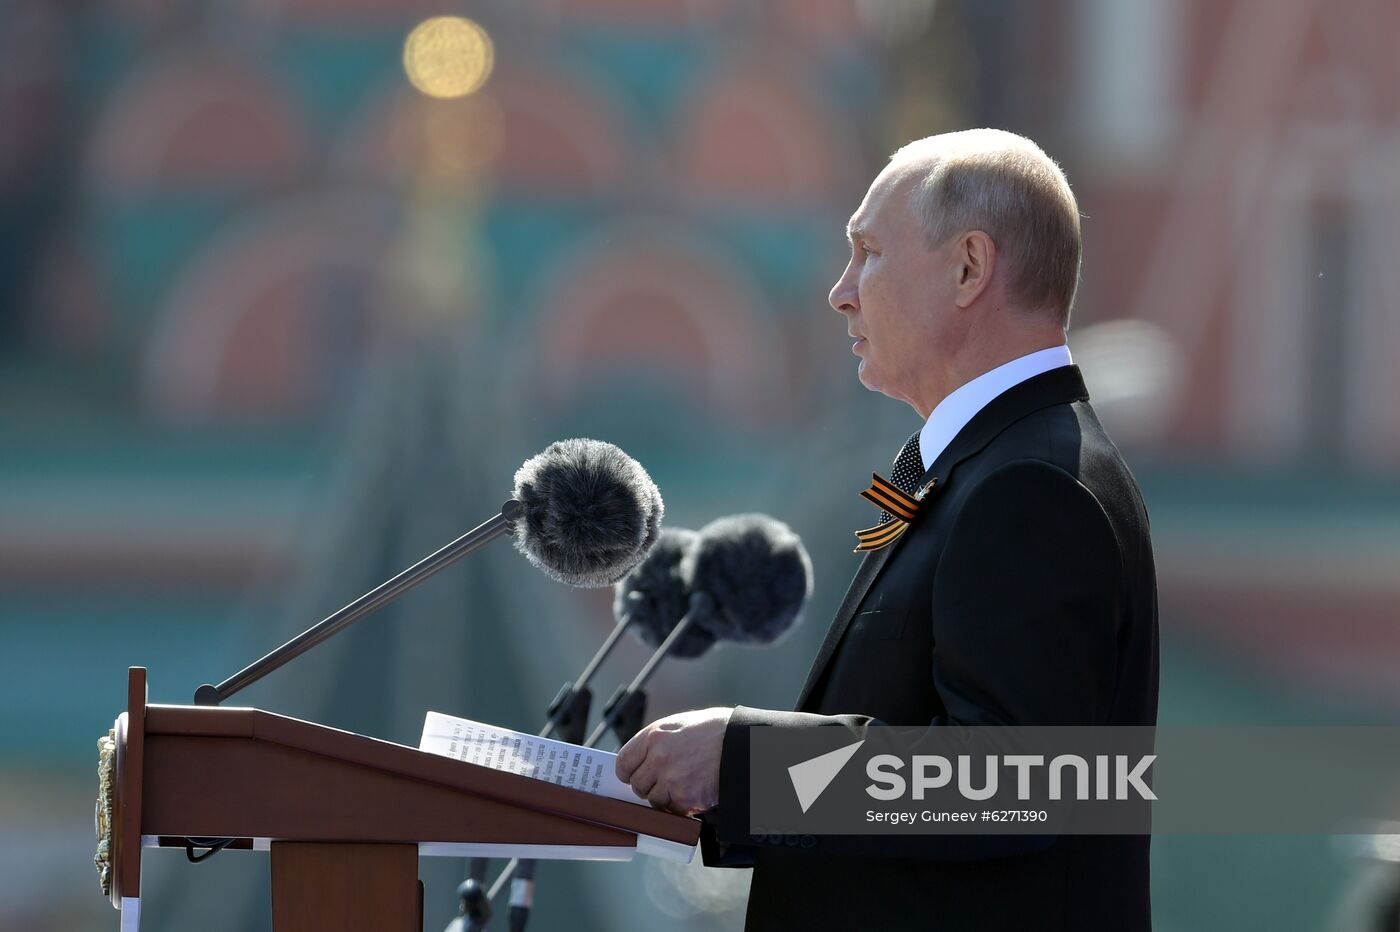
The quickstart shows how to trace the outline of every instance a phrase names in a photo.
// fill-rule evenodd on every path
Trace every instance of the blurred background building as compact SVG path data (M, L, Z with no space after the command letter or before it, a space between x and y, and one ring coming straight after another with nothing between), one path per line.
M91 867L95 744L121 706L127 665L150 668L152 702L182 702L496 511L520 462L557 438L595 435L638 457L664 490L669 525L696 527L721 514L762 509L794 525L811 549L819 583L804 626L769 650L722 649L653 680L653 713L718 704L789 707L854 566L850 532L871 517L855 493L918 424L912 412L862 389L827 291L844 264L843 224L888 154L912 137L985 124L1029 134L1064 165L1085 213L1085 267L1070 342L1101 414L1143 483L1161 572L1164 724L1386 722L1400 711L1400 127L1400 6L1392 0L311 0L8 0L0 23L0 931L115 928ZM238 701L415 746L427 708L527 729L611 626L609 593L557 587L497 544L247 691ZM1155 841L1154 903L1159 930L1370 929L1390 868L1351 859L1326 838L1163 838ZM533 928L736 930L741 924L747 873L640 863L543 865ZM147 856L145 929L250 929L268 925L266 856L229 852L204 866L158 851ZM428 930L453 916L460 861L424 862ZM630 678L644 652L630 644L596 686Z

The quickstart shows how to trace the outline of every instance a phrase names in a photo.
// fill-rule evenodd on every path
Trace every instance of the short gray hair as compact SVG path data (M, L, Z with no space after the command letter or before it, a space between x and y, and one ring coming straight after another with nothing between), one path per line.
M975 229L988 233L1009 266L1011 293L1029 305L1058 310L1061 325L1067 327L1079 276L1081 257L1080 217L1075 198L1059 165L1031 140L1007 131L991 129L975 129L924 138L905 145L892 156L892 161L908 159L924 163L916 169L923 174L914 187L911 205L932 247L955 235Z

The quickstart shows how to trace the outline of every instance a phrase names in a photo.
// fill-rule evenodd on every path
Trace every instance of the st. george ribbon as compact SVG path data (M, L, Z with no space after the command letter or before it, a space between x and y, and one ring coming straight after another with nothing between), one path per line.
M578 587L599 587L614 584L642 561L658 538L664 507L658 488L640 464L612 444L588 439L571 439L555 443L527 461L515 472L513 493L498 514L316 624L216 686L204 684L195 692L195 704L214 706L496 538L513 532L518 550L551 578Z
M798 621L812 591L812 563L799 537L783 522L762 514L742 514L717 519L696 532L676 528L664 531L650 554L615 585L614 613L618 623L575 683L566 685L550 707L550 720L542 734L548 734L556 724L561 703L582 691L583 718L587 716L587 682L624 630L632 629L654 651L631 682L619 688L604 708L602 718L582 746L594 747L612 728L620 746L639 730L645 716L645 685L665 657L696 658L721 641L765 645L778 639ZM458 891L470 894L476 904L476 921L461 924L463 929L482 929L490 915L490 903L511 883L509 929L523 931L532 905L534 862L511 859L483 898L479 889L485 860L474 861L471 875Z

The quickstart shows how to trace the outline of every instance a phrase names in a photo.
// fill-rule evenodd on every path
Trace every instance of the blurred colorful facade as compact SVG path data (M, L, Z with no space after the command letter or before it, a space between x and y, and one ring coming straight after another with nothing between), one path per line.
M1163 722L1391 719L1400 707L1400 372L1400 74L1393 51L1400 11L1394 0L763 0L544 0L443 4L357 0L13 2L0 25L0 727L0 930L113 923L83 862L93 743L117 711L127 664L150 666L154 701L186 702L197 683L219 679L492 513L521 461L560 436L598 435L640 458L662 487L674 525L760 508L788 521L807 538L820 579L807 624L771 653L724 652L655 687L652 708L790 703L853 566L848 533L868 516L854 493L918 423L908 410L862 390L826 292L844 264L843 224L887 154L912 137L989 124L1029 134L1064 164L1085 215L1085 267L1070 340L1102 416L1144 484L1158 551L1164 639ZM562 591L501 548L249 691L249 703L413 744L426 707L527 728L612 622L605 594ZM1247 850L1167 839L1158 844L1161 928L1323 928L1341 916L1356 869L1316 839ZM728 878L582 865L542 874L539 924L567 915L586 928L738 928L744 889ZM171 863L152 872L146 928L259 927L266 866L233 852L204 868ZM475 93L444 100L421 93L405 76L405 39L416 25L441 14L470 17L491 37L490 73ZM428 868L430 922L451 916L455 863ZM1210 871L1245 859L1258 868L1229 883Z

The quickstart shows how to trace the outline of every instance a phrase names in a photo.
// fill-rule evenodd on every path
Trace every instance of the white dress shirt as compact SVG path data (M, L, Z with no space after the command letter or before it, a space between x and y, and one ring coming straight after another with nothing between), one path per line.
M931 413L919 436L920 450L924 467L926 471L959 432L978 412L995 398L1016 385L1041 373L1073 364L1068 345L1061 345L1037 351L1010 361L979 376L956 389L941 401Z

